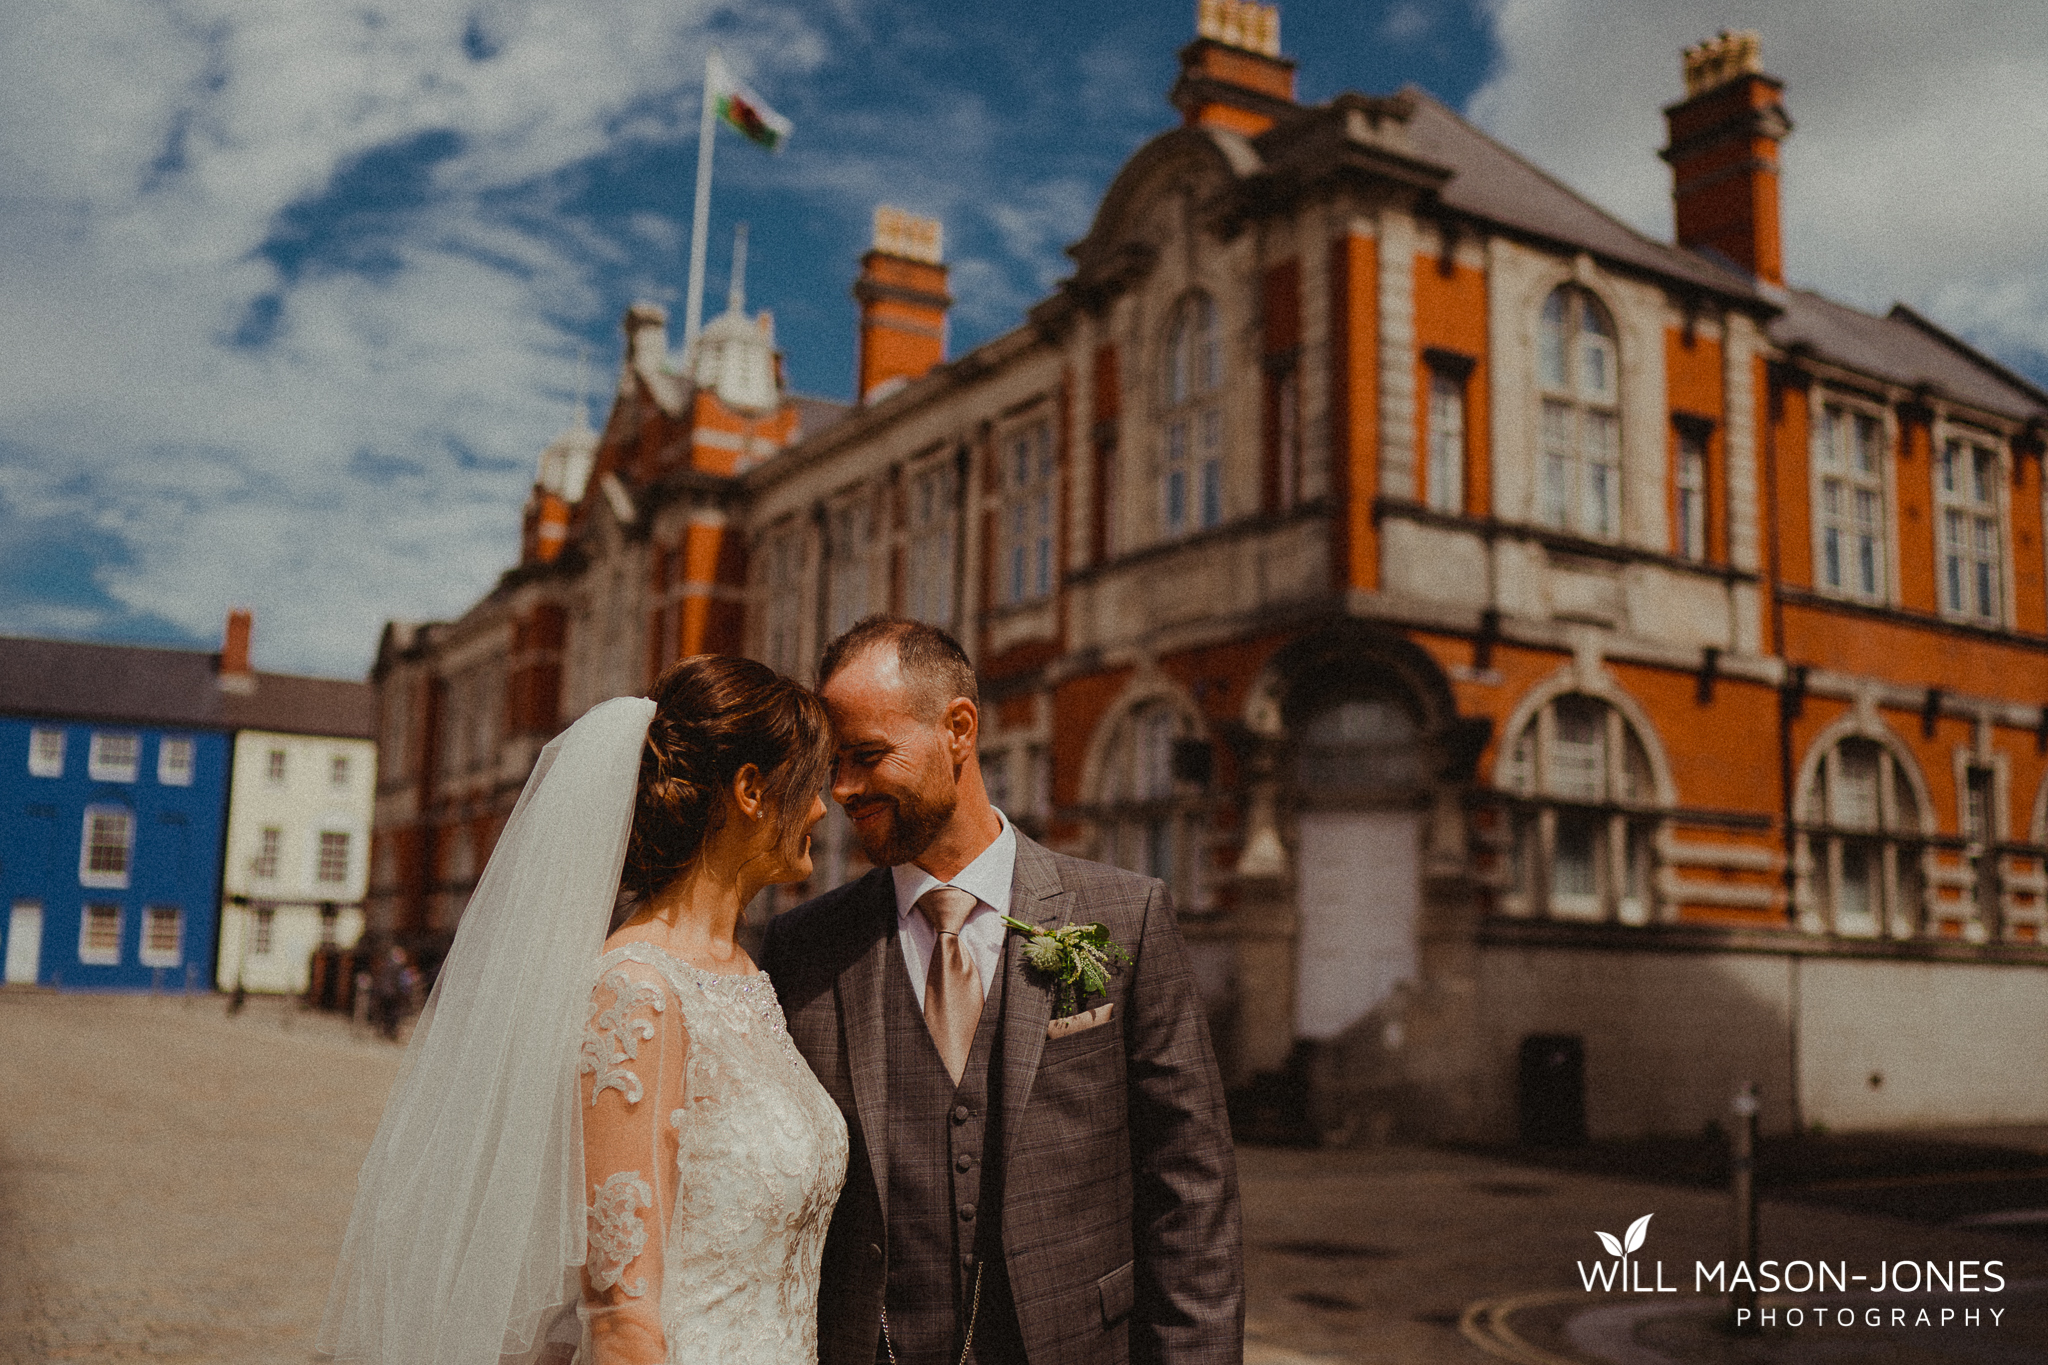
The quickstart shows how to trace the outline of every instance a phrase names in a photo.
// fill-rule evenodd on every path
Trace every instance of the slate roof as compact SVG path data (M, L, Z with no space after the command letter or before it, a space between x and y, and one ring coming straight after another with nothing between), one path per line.
M1414 155L1455 172L1439 193L1445 206L1502 226L1582 249L1601 258L1692 283L1717 293L1755 299L1760 296L1750 278L1707 257L1646 236L1550 176L1422 90L1412 86L1403 91L1416 102L1405 130Z
M1803 345L1822 356L1874 377L1909 387L1930 385L1941 394L2015 419L2048 415L2048 395L1900 304L1884 317L1875 317L1804 290L1789 290L1784 312L1767 327L1771 340L1783 347Z
M0 637L0 715L218 730L261 729L289 733L369 739L375 735L375 691L368 683L256 672L252 692L224 692L219 683L219 653L181 649Z
M1424 91L1408 88L1416 107L1405 128L1414 154L1455 172L1439 193L1445 206L1496 224L1725 295L1759 301L1775 314L1766 325L1771 341L1782 347L1801 345L1848 368L1907 387L1929 385L1944 396L2019 420L2048 415L2048 393L1901 304L1884 316L1871 315L1807 291L1761 286L1719 258L1648 238L1527 161Z

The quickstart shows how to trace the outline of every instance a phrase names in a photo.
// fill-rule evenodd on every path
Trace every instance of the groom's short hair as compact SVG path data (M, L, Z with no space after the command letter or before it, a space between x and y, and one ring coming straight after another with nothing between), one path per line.
M819 664L818 687L822 690L836 673L869 649L894 644L898 665L910 690L914 712L921 720L936 721L952 699L963 698L979 707L977 675L965 651L954 637L938 627L908 618L879 614L863 618L827 646Z

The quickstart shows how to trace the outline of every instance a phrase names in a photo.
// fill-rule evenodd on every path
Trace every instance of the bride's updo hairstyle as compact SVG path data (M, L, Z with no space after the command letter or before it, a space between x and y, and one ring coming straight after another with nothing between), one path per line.
M762 775L769 817L780 825L781 845L793 854L816 793L828 778L833 750L829 719L814 693L756 660L701 654L679 662L662 675L649 695L657 705L641 755L635 810L625 858L622 889L636 899L650 897L672 881L698 855L705 839L724 820L726 795L740 769L752 763Z

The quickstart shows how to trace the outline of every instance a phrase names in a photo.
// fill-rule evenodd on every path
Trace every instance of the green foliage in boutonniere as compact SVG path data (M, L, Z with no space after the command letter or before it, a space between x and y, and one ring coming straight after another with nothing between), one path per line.
M1099 923L1072 925L1049 931L1004 915L1005 926L1026 936L1025 961L1031 968L1052 980L1054 994L1054 1018L1077 1013L1081 1001L1090 995L1104 993L1111 977L1132 959L1109 936L1106 927Z

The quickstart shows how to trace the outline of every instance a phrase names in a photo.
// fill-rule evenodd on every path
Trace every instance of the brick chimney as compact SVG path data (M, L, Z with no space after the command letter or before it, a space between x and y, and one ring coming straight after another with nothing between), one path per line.
M857 366L857 397L862 404L876 400L928 372L944 360L946 312L953 300L947 291L948 272L943 262L943 229L939 220L918 217L885 205L875 209L873 246L861 259L861 272L852 292L860 307Z
M1262 133L1295 109L1295 63L1280 54L1278 7L1244 0L1198 0L1197 39L1180 51L1181 73L1168 98L1182 113L1184 125L1226 128L1251 137Z
M1783 82L1762 72L1757 33L1723 31L1715 38L1683 51L1686 99L1665 109L1670 144L1659 154L1673 167L1676 241L1683 247L1720 254L1758 279L1780 286L1784 283L1780 214L1778 144L1793 128L1781 101Z
M254 691L256 679L251 663L251 649L253 629L253 614L248 608L235 607L228 610L218 672L218 684L223 691L245 694Z

